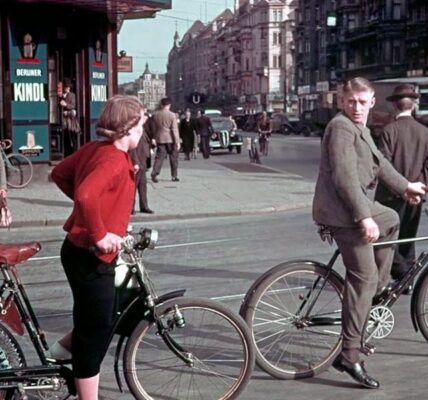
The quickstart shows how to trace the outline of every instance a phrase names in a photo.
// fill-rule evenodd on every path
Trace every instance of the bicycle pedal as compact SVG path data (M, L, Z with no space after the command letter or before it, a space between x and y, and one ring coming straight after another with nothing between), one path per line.
M374 354L376 350L376 347L373 345L369 343L365 343L361 348L360 351L367 356Z

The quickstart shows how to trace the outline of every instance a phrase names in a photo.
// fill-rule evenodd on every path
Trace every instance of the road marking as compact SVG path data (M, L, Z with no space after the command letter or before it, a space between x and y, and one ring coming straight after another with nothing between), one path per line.
M204 241L175 244L159 246L155 247L155 249L160 249L173 248L191 246L220 243L235 241L242 240L241 238L234 238L230 239L223 239ZM61 257L59 256L46 256L44 257L34 257L29 259L29 260L34 261L42 261L59 259Z

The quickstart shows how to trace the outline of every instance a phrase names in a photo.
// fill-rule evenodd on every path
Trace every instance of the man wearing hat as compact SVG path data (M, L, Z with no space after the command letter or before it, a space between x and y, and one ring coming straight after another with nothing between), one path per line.
M379 148L384 155L392 164L396 170L411 182L418 181L428 184L428 128L416 121L412 114L416 107L416 101L420 96L409 83L396 86L391 96L387 97L388 101L392 102L397 114L394 121L385 127L379 142ZM376 194L376 200L393 209L399 214L400 222L399 239L412 238L416 236L420 219L422 204L410 204L399 195L380 184ZM415 243L407 243L398 246L395 251L391 274L394 279L400 279L412 265L415 259ZM414 285L410 285L404 293L411 294Z

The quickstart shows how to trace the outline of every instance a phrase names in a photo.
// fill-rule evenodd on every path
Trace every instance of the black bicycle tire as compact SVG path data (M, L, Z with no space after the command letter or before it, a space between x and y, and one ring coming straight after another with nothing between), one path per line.
M21 154L13 153L6 155L9 160L10 163L10 159L14 158L23 160L28 166L29 167L30 175L28 179L24 182L20 184L18 184L12 183L8 178L7 180L7 184L9 187L16 188L23 188L27 186L31 181L33 176L33 166L31 160L27 157ZM7 174L8 165L5 162L6 174Z
M424 310L425 299L427 298L428 292L428 273L424 273L418 280L415 286L414 292L413 296L415 296L415 313L414 317L416 321L418 327L425 340L428 341L428 322L424 317L428 310Z
M251 377L255 362L255 354L251 339L251 334L245 322L241 317L225 306L220 303L211 300L200 298L188 298L184 297L170 300L158 306L157 311L158 315L162 315L166 313L177 305L181 309L185 310L186 307L205 308L213 310L231 323L237 331L241 337L245 352L244 357L245 360L244 367L239 375L239 381L230 389L226 397L222 396L221 400L232 400L237 398L246 387ZM123 356L123 366L125 378L128 386L134 397L139 400L156 400L146 393L141 392L142 386L133 372L135 369L134 360L135 348L137 348L145 331L153 321L142 320L133 331L127 342Z
M304 372L297 372L293 373L282 370L272 365L263 355L259 349L254 335L253 320L257 303L270 286L287 274L300 271L305 272L315 272L325 277L329 271L324 264L308 260L302 260L300 261L292 261L284 263L274 267L267 271L260 277L256 280L247 293L240 311L240 315L244 318L251 330L253 343L256 353L256 365L273 377L285 380L301 379L305 378L312 377L324 371L330 366L341 350L342 336L339 336L336 344L333 349L321 364L316 367ZM331 271L327 281L334 286L341 300L343 291L343 280L336 272Z
M11 365L12 368L17 368L26 366L26 362L24 354L21 347L13 335L9 330L4 324L0 322L0 347L8 356L12 353L12 358L7 360ZM9 400L13 398L15 390L11 389L12 390L0 390L0 400Z

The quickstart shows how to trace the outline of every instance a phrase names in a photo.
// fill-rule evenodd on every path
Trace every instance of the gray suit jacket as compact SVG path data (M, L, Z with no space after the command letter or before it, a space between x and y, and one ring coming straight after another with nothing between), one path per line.
M175 114L169 110L163 109L154 113L153 117L154 132L153 132L156 142L160 144L173 143L180 143L177 120Z
M313 205L313 218L317 223L340 227L355 227L358 221L376 214L383 207L378 203L373 201L374 192L378 179L397 193L403 194L409 182L397 172L376 147L367 128L352 122L345 114L339 113L327 125L323 139L321 150L321 158Z

